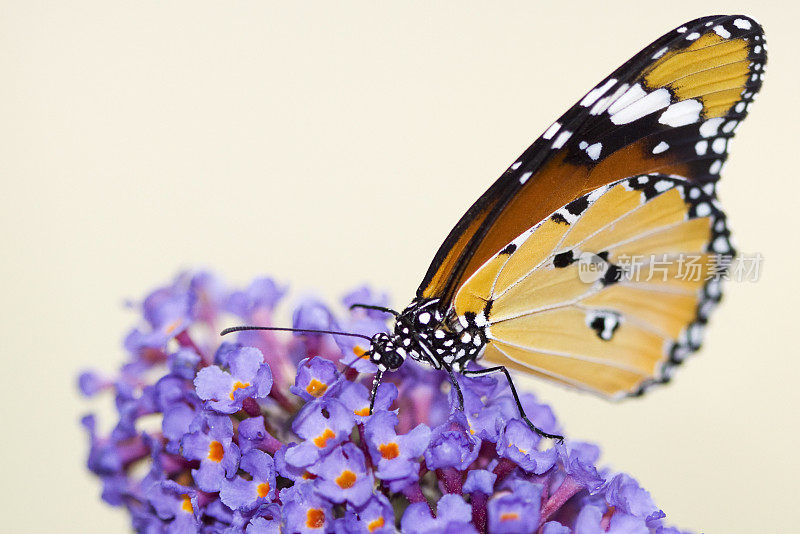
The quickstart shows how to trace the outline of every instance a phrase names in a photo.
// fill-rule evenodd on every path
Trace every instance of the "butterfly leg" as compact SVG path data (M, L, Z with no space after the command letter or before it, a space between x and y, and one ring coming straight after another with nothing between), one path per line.
M451 382L452 386L455 390L457 396L458 404L458 411L464 412L464 401L463 394L457 380L457 378L452 368L442 362L444 369L448 372Z
M560 435L547 433L534 425L527 416L522 405L513 381L507 368L503 366L497 366L474 370L465 370L461 373L466 376L480 376L498 372L504 373L511 390L514 399L521 417L529 426L534 432L543 437L553 439L563 443L564 437Z
M384 371L378 370L375 375L373 381L370 397L369 414L372 415L378 388L381 382Z

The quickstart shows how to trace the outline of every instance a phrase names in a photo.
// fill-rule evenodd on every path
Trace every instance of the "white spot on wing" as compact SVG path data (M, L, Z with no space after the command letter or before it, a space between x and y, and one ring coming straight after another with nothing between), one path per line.
M521 166L522 162L520 161L518 161L513 164L512 164L510 168L513 170L516 170Z
M527 181L532 175L533 173L529 171L524 173L520 176L519 182L524 185Z
M594 190L589 194L587 198L590 204L593 203L608 190L609 186L603 186Z
M611 94L600 99L590 110L590 115L597 115L602 113L611 105L623 94L628 90L630 84L623 83Z
M595 331L600 338L607 341L613 337L614 333L620 322L620 317L616 314L612 312L602 311L596 311L592 310L587 312L585 319L586 324ZM596 326L595 323L599 318L600 324Z
M713 118L707 120L703 122L699 128L699 132L701 136L706 138L711 137L716 135L719 127L724 121L724 118Z
M663 141L661 141L653 148L652 153L655 154L659 154L665 151L669 148L669 144Z
M715 239L712 245L714 251L720 253L724 253L729 252L730 248L728 242L726 238L721 236Z
M561 148L571 136L573 132L567 131L562 131L556 138L552 144L552 148L557 149Z
M665 88L661 88L648 94L644 97L621 110L616 114L611 116L611 121L615 124L626 124L653 113L668 106L670 101L670 92Z
M685 33L687 31L687 27L683 26L675 30L679 33Z
M721 291L720 282L717 280L710 280L707 286L707 290L708 294L712 297L718 297L721 295Z
M591 145L586 148L586 152L589 157L593 160L597 160L599 158L602 148L602 144L598 142Z
M663 192L669 190L673 185L674 184L670 181L666 180L660 180L654 185L654 189L658 192Z
M701 35L697 32L692 32L686 36L686 39L692 41L698 39L700 36Z
M702 141L698 141L695 145L695 150L697 154L698 155L702 156L706 154L708 146L708 142L705 140L700 140Z
M664 55L668 50L668 47L665 47L661 49L652 56L652 59L657 59Z
M636 101L646 96L647 92L642 88L640 84L636 84L632 86L613 103L608 109L608 113L612 115L616 114L624 108Z
M748 20L742 19L736 19L733 23L735 27L746 30L751 29L752 25L751 24Z
M695 346L699 346L703 341L704 327L698 323L694 323L689 329L688 335L690 343Z
M693 123L698 121L703 108L703 104L697 100L691 99L672 104L663 112L659 118L659 123L674 127L677 127Z
M725 151L727 143L726 139L721 137L715 139L712 145L712 150L718 154L723 154Z
M731 34L722 26L718 25L713 28L715 33L721 37L726 39L730 38Z
M696 212L698 217L703 217L708 216L711 212L711 208L709 204L705 202L704 202L697 205Z
M723 133L729 133L733 131L736 127L738 123L737 121L730 121L726 123L722 129Z
M584 107L588 107L591 106L616 83L617 79L611 78L604 84L592 90L581 100L580 105Z
M545 132L542 136L543 138L548 140L552 138L558 131L562 125L558 122L554 122Z

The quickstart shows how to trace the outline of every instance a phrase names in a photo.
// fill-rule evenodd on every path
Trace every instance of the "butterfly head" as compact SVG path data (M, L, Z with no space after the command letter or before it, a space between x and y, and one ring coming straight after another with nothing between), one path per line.
M370 350L368 352L371 361L377 365L381 371L393 371L398 369L404 363L406 355L405 349L396 343L395 337L385 333L381 332L372 337Z

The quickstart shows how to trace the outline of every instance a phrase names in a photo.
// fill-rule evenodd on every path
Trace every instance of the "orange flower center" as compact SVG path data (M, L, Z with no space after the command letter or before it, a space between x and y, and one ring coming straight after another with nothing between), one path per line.
M193 507L189 495L183 493L182 497L182 501L181 508L184 512L191 513L193 512Z
M323 383L316 379L312 379L308 385L307 384L306 390L309 394L315 397L321 397L325 393L328 388L328 385Z
M260 498L266 497L268 494L270 490L270 486L269 484L265 482L266 483L262 483L257 486L257 493Z
M504 522L507 521L511 521L518 520L519 518L519 514L515 512L507 512L500 515L500 520Z
M239 389L247 388L252 384L248 383L243 383L239 381L237 381L233 386L229 396L230 400L234 400L234 393Z
M358 410L354 410L354 414L365 417L369 415L369 408L368 406Z
M215 462L219 463L223 459L224 453L223 445L217 441L212 441L209 446L208 459Z
M313 442L317 447L322 448L326 447L328 440L335 438L335 434L333 433L331 429L327 428L318 437L314 438Z
M389 460L393 459L399 456L399 447L395 442L391 442L391 443L379 445L378 449L382 457Z
M303 479L306 480L313 480L317 478L317 476L307 471L305 471L302 476Z
M325 515L323 510L319 509L312 508L307 511L307 515L306 526L309 528L321 528L325 523Z
M521 452L523 454L527 454L528 452L528 450L527 449L523 449L513 444L509 444L508 446L509 448L516 447L520 453Z
M165 331L168 334L172 334L182 323L182 319L179 318L174 321L168 325Z
M367 527L369 531L369 532L373 532L378 529L382 528L385 524L385 520L382 516L370 522Z
M349 470L344 470L339 477L336 478L335 481L340 488L344 489L348 489L352 487L355 483L357 479L356 474Z

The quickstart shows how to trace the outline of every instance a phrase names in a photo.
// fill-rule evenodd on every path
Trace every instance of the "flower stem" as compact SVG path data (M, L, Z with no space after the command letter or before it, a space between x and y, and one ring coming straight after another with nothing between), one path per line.
M506 458L501 458L493 471L496 476L497 474L497 483L501 482L504 478L510 474L517 466L514 462Z
M462 490L462 480L461 473L452 468L446 468L442 469L437 469L435 472L438 478L444 487L445 493L456 494L461 494Z
M560 508L568 500L584 487L571 477L567 476L559 487L548 500L542 508L541 513L541 522L543 523Z
M421 489L418 482L416 482L403 489L402 491L405 496L411 503L420 502L425 502L430 506Z
M470 494L470 503L472 507L472 517L473 523L476 528L481 534L485 534L487 531L487 504L488 498L485 494L478 492L474 492Z
M357 444L363 453L365 458L365 462L368 470L372 471L374 468L373 462L367 446L367 442L365 436L365 429L363 423L358 423L357 426L359 439Z
M290 413L294 413L297 411L297 407L277 388L273 387L269 394L283 409Z
M200 356L202 361L207 365L210 363L206 357L204 353L199 347L192 339L189 335L187 330L182 331L174 337L181 347L188 348L193 350Z

